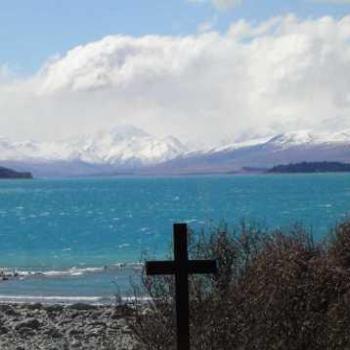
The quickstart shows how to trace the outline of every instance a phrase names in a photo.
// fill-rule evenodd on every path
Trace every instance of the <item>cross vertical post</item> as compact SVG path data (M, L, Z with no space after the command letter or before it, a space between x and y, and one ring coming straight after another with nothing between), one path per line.
M174 224L174 235L173 237L174 243L175 273L176 299L177 321L177 344L178 349L190 349L189 319L189 299L188 276L187 265L188 265L187 230L187 224Z
M179 223L175 223L174 228L173 240L174 246L174 261L146 261L146 271L147 275L175 275L176 307L177 343L177 350L190 350L190 333L189 310L189 291L188 274L195 274L216 273L217 269L215 260L188 260L187 228L187 224Z

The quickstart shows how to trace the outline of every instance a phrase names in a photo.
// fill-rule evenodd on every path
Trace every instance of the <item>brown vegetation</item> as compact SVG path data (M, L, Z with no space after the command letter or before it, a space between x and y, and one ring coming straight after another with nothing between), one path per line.
M199 350L270 349L350 349L350 221L337 226L327 241L314 243L311 235L301 228L296 227L288 232L269 232L242 224L238 230L229 230L226 226L207 234L193 235L190 252L192 258L217 258L219 271L216 275L194 276L190 277L191 289L191 348ZM175 349L174 285L172 277L144 277L144 286L153 299L147 309L136 307L137 312L130 325L140 343L140 349L159 350L168 350Z

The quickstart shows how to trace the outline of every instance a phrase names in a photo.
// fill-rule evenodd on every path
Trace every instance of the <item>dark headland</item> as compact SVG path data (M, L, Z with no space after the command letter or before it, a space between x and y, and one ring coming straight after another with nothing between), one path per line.
M15 171L15 170L0 166L0 179L32 179L33 177L31 173L29 172L23 172Z
M278 165L273 167L266 172L270 173L315 173L338 172L350 172L350 164L346 163L336 162L329 162L325 161L323 162L309 162L293 163L285 165Z

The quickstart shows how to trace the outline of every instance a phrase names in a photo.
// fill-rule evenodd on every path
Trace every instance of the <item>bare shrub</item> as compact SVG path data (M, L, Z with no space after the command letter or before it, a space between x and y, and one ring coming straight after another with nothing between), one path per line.
M230 230L225 225L209 233L191 234L190 253L191 258L215 258L218 262L218 274L190 276L191 320L191 348L200 350L213 349L229 350L234 349L350 349L350 222L344 222L336 227L328 243L315 243L309 233L299 226L287 231L278 231L270 232L243 223L237 230ZM130 325L140 344L140 349L175 349L175 327L174 286L173 277L150 277L143 276L144 288L152 298L147 308L136 306L136 316L132 320Z

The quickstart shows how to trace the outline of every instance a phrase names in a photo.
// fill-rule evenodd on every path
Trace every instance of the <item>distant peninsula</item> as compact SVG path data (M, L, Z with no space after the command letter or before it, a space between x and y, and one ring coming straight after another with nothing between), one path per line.
M29 172L23 172L15 171L15 170L0 166L0 179L32 179L33 177L31 173Z
M324 161L322 162L307 162L293 163L285 165L278 165L273 167L266 172L270 173L314 173L337 172L350 172L350 164L346 163L336 162L330 162Z

